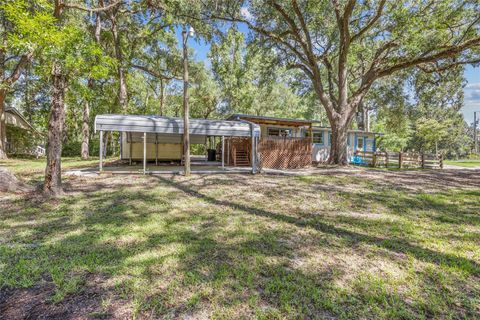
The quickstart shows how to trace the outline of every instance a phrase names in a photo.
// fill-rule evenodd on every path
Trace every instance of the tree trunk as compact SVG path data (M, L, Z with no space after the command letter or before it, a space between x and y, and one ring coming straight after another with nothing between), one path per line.
M182 33L183 35L183 64L184 68L183 81L184 79L183 87L183 91L184 123L183 144L184 166L184 172L185 176L189 176L191 172L190 163L190 151L189 128L189 120L188 87L189 83L188 62L187 37L188 37L186 29L185 28Z
M7 87L3 85L5 84L6 54L6 48L4 49L0 49L0 159L7 159L6 146L6 123L5 106L4 106L7 93ZM6 37L7 33L3 32L3 39L2 43L4 47L7 44Z
M6 95L6 90L2 89L0 89L0 159L5 159L7 158L6 147L6 116L4 110L4 106Z
M47 154L47 163L45 173L45 177L43 189L44 193L50 195L57 195L62 193L61 178L61 164L62 140L65 118L64 100L66 84L65 76L63 75L61 66L57 63L55 63L52 71L53 95L48 127Z
M164 112L165 102L165 80L161 79L160 80L160 100L159 115L162 116L163 116Z
M88 99L85 100L85 101L83 113L82 134L81 155L81 159L85 160L89 158L89 140L90 132L89 128L90 112L90 107Z
M330 154L328 162L330 164L344 165L348 165L347 142L347 137L348 125L344 123L340 120L341 121L331 121L331 139Z
M125 76L125 72L123 66L123 54L122 54L120 37L118 29L116 13L112 12L109 17L111 22L111 29L114 43L114 47L115 57L117 61L117 72L119 83L119 89L118 96L119 104L121 108L123 113L126 113L127 101L128 98L127 93L127 86Z
M82 124L82 135L81 154L81 158L86 161L89 157L89 150L90 132L89 128L90 118L90 93L85 101L83 113ZM94 36L97 44L100 45L101 37L101 32L102 28L101 23L101 18L99 13L97 13L96 16ZM89 94L94 88L95 83L93 78L89 78L88 83ZM104 6L103 1L99 1L99 6Z
M104 159L105 159L107 155L108 139L109 134L108 132L104 132L103 139L103 147L102 154Z

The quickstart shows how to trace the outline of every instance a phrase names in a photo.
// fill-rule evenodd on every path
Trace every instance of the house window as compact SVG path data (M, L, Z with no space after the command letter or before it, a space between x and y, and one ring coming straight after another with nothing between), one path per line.
M273 137L292 137L292 131L291 129L279 128L268 128L268 136Z
M357 142L357 149L364 149L364 138L362 137L358 137Z
M316 131L318 132L313 132L313 137L312 139L314 144L323 144L323 132L319 131L321 132ZM310 137L310 132L308 131L306 131L306 137Z

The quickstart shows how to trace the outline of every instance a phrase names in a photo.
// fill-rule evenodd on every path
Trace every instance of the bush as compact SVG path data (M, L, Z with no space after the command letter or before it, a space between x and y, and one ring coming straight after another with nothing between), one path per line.
M63 144L62 152L62 156L67 157L69 157L80 156L81 150L81 142L77 141L67 141L69 142Z

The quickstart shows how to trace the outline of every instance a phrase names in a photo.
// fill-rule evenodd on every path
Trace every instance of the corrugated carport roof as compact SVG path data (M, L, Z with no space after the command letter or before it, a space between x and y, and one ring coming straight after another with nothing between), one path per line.
M95 130L129 132L141 132L165 134L183 134L183 119L157 116L135 115L97 115L95 119ZM260 136L260 127L256 124L250 123L243 121L220 120L190 119L190 135L218 136L251 137L251 132L253 128L255 136Z

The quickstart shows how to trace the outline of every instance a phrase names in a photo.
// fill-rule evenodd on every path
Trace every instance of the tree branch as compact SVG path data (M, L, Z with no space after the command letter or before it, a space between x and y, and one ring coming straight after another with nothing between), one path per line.
M478 37L465 42L461 45L449 46L445 49L435 54L408 59L404 59L397 63L391 66L378 70L378 78L390 75L396 71L408 68L414 66L418 65L437 61L446 58L453 57L465 50L469 48L480 46L480 37Z
M12 84L18 80L20 76L27 64L31 62L33 55L32 51L31 52L24 55L22 55L20 59L12 73L9 77L5 79L5 84L8 86L12 85Z
M108 5L96 8L90 8L86 7L76 4L68 4L62 3L61 6L62 8L75 9L76 9L87 12L92 13L107 11L118 6L123 4L125 0L119 0Z
M147 73L156 78L168 80L176 79L177 80L181 80L181 78L180 77L172 76L167 76L163 74L152 70L147 67L135 64L132 64L132 67L143 71Z
M358 39L359 38L371 28L372 28L382 15L384 7L385 7L386 0L381 0L376 11L376 13L372 19L368 22L366 26L362 28L359 32L351 37L352 42Z

